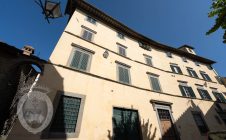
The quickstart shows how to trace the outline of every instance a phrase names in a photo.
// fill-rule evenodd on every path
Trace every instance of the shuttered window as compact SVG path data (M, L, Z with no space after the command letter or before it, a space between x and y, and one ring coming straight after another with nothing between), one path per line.
M206 134L209 130L205 122L205 121L202 116L200 112L192 112L193 117L196 124L201 134Z
M204 72L200 72L200 73L202 76L204 80L208 81L212 81L209 76L209 75Z
M84 40L92 41L93 35L93 33L92 32L85 29L83 31L82 38L86 39Z
M81 102L81 98L78 98L69 96L61 95L58 106L50 128L50 132L63 133L74 133L75 131L76 126L79 112Z
M126 48L118 44L118 53L123 56L126 56Z
M89 64L90 63L91 55L90 53L83 50L78 49L77 48L74 52L70 65L72 67L80 70L87 71Z
M202 99L212 100L212 99L209 94L208 91L203 89L197 88L198 91Z
M159 77L155 75L150 75L149 78L150 78L150 82L152 90L157 91L161 91L161 89L159 81Z
M187 70L190 76L193 77L198 78L198 76L196 72L192 69L188 68Z
M172 53L170 52L166 52L166 55L170 58L172 58Z
M182 94L182 96L194 98L196 98L196 97L191 87L183 85L179 85L179 88Z
M145 56L145 60L147 65L152 66L153 66L152 61L152 57L148 56Z
M178 74L182 74L182 72L179 66L174 65L170 65L171 68L173 72Z
M118 78L119 82L126 83L126 84L130 84L130 75L129 68L125 66L118 64L117 63L118 67L117 65L118 69Z
M215 91L211 92L213 93L215 97L218 102L222 102L226 103L225 97L224 97L222 93L219 93Z
M116 140L141 140L140 131L141 133L139 119L138 115L138 111L134 110L130 110L119 108L114 108L113 111L113 139Z

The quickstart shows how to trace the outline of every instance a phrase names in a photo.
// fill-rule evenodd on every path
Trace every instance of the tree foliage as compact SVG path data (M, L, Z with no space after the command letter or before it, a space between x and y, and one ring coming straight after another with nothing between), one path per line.
M226 42L226 0L213 0L213 2L211 8L212 11L208 13L208 17L213 18L211 17L216 17L214 26L206 33L208 35L214 32L220 28L222 28L224 30L223 41L225 44Z

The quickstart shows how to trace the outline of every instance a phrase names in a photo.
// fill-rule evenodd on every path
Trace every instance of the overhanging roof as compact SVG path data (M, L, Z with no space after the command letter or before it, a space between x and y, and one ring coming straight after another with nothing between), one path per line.
M131 29L113 18L109 16L100 10L91 5L83 0L68 0L65 12L65 14L69 14L70 18L71 17L76 8L88 14L94 18L102 22L118 31L123 33L128 36L134 39L152 46L153 47L166 51L170 51L182 56L185 56L193 60L194 60L207 64L212 64L216 62L211 60L203 57L191 54L175 48L159 43L153 40L148 38L141 34Z

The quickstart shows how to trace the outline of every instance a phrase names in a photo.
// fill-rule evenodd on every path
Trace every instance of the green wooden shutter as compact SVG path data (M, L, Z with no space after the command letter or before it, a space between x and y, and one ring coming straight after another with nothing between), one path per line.
M191 70L189 69L187 69L188 72L191 77L192 75Z
M222 102L226 102L225 97L221 94L223 93L218 93L219 96Z
M87 39L88 35L88 31L84 30L83 29L83 33L82 37L85 39Z
M83 70L87 70L88 63L89 61L89 57L91 56L87 55L89 54L83 53L80 64L80 69Z
M119 81L123 82L124 80L125 82L124 77L124 71L122 67L120 66L118 66L118 69Z
M201 89L197 88L198 91L202 99L206 99L205 98L202 93Z
M213 100L212 99L207 90L204 90L204 91L206 95L209 100Z
M71 64L72 67L79 68L79 65L82 54L82 52L76 50L73 57Z
M181 75L182 73L182 72L180 68L180 67L177 66L178 71Z
M205 74L206 79L209 81L211 81L211 79L208 74Z
M183 97L184 95L186 98L186 94L183 88L186 88L184 86L180 85L179 84L179 88Z
M198 78L198 77L197 73L193 70L192 71L193 73L196 78Z
M129 73L128 69L124 68L124 82L126 83L130 83L129 77Z
M176 72L173 65L170 65L170 66L172 70L172 72L176 73Z
M88 32L87 36L87 40L91 41L92 39L93 34L90 32Z
M152 66L152 59L148 57L144 58L146 59L146 64L150 66Z
M196 98L196 97L192 88L191 87L187 87L189 91L190 96L194 98Z

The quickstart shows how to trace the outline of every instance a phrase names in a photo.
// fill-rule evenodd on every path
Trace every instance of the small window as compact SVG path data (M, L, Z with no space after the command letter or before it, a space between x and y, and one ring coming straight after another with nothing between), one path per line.
M198 91L202 99L208 100L212 100L212 99L209 94L207 90L201 88L197 88Z
M84 39L90 41L92 41L93 37L93 33L91 31L84 29L83 28L82 37Z
M140 124L138 112L137 110L133 110L121 108L113 108L113 115L112 119L113 127L113 132L114 140L141 140L141 135Z
M191 68L187 68L187 70L190 76L193 77L198 78L198 76L196 72L192 69Z
M126 84L130 84L131 83L130 78L130 71L129 70L130 68L126 66L119 64L117 64L118 72L118 78L119 82L125 83Z
M76 48L74 52L73 51L73 56L70 63L70 67L80 70L84 71L88 71L88 69L90 65L91 57L91 53L88 52L84 50Z
M81 98L78 98L69 96L61 95L57 108L56 112L54 116L53 121L50 128L50 132L53 133L75 133L75 131L77 123L80 107L81 102Z
M224 98L223 94L216 91L211 92L213 93L217 101L220 102L226 103L225 96Z
M119 32L118 31L117 36L121 39L125 39L125 35Z
M147 50L151 51L151 46L147 45L147 44L140 42L138 42L139 46L144 49Z
M170 52L166 52L166 55L170 58L172 58L172 53Z
M209 76L209 75L204 72L201 71L200 73L202 76L204 80L208 81L212 81Z
M184 62L188 62L186 57L182 57L182 59Z
M89 16L87 16L87 21L88 21L93 24L96 24L96 20L93 18Z
M148 66L153 66L152 61L152 57L150 56L145 56L145 61Z
M178 74L182 74L182 72L179 66L175 65L173 65L171 64L170 66L173 72Z
M182 94L182 96L194 98L196 98L195 94L194 93L194 92L191 87L188 86L184 83L183 83L179 85L179 88Z
M149 75L150 81L150 82L152 90L157 91L161 91L160 83L159 80L159 76L151 74Z
M118 53L123 56L126 56L126 48L123 46L118 44Z
M200 63L197 61L195 61L195 65L198 66L200 66Z
M201 114L201 112L194 112L193 110L192 114L195 122L201 134L206 134L209 130L206 124L204 119L203 118Z

